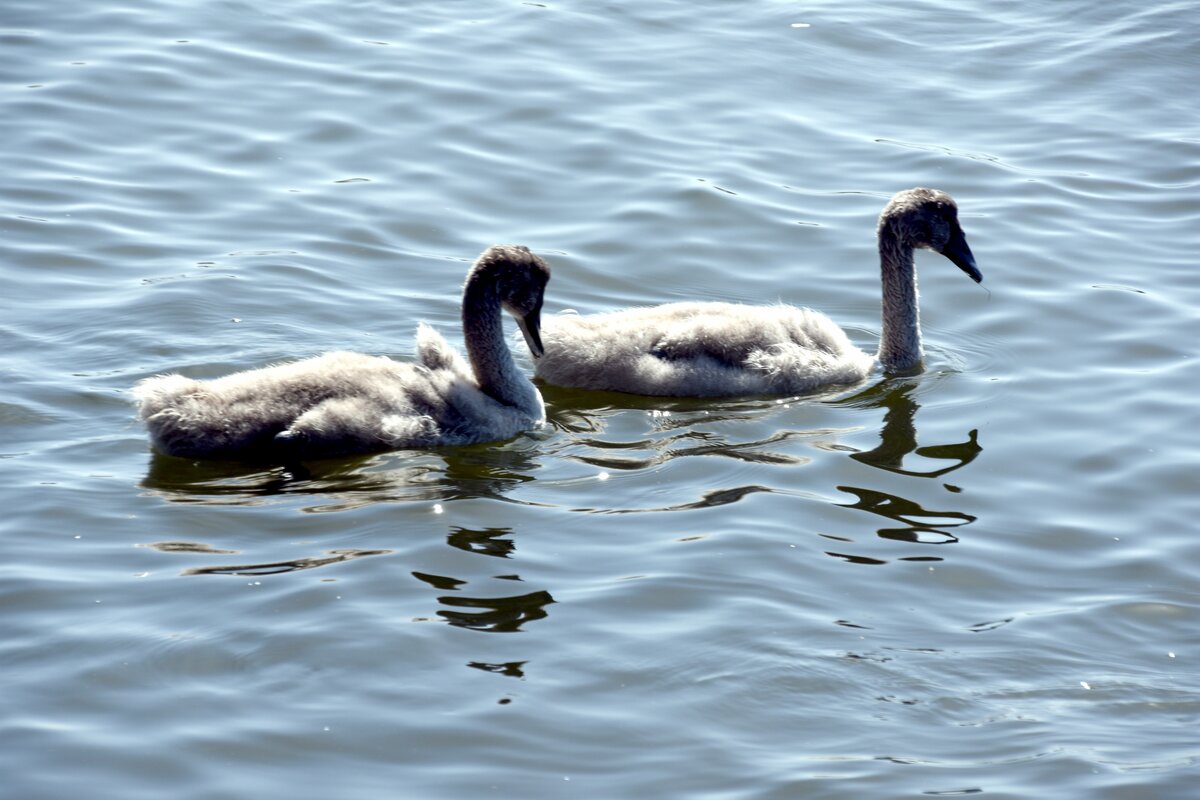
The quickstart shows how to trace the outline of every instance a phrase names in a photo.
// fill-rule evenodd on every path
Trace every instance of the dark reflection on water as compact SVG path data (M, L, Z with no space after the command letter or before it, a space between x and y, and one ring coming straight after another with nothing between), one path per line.
M470 661L467 666L487 672L523 679L525 677L524 666L528 661L519 661L500 663L493 663Z
M235 554L239 551L216 548L203 543L179 541L167 541L145 544L140 546L157 550L161 552L176 553L212 554L213 555Z
M977 442L977 430L971 430L965 442L918 447L915 423L915 415L920 406L911 396L917 385L911 381L892 381L882 383L848 399L844 403L867 407L880 407L886 409L880 434L881 442L874 450L852 453L851 458L877 468L900 474L921 477L938 477L958 469L972 462L983 449ZM922 471L903 468L904 457L911 454L937 460L947 460L956 462L940 468Z
M508 559L517 548L513 540L500 538L512 534L512 528L489 528L482 530L473 530L459 527L455 527L447 537L447 542L452 546L468 552Z
M212 566L186 569L181 574L186 576L211 574L224 575L257 576L277 574L317 568L367 556L387 555L394 551L388 550L369 550L345 549L327 551L329 555L322 557L310 557L256 564Z
M800 466L811 462L811 458L782 451L807 441L820 442L840 433L827 429L777 431L766 437L744 442L730 441L726 435L701 428L714 422L755 421L794 402L819 402L869 409L885 409L878 447L860 452L846 445L817 443L823 450L850 451L851 459L885 471L910 477L937 478L969 465L982 451L976 430L968 431L965 441L919 446L914 416L920 407L913 396L921 378L885 380L845 398L827 394L802 398L733 400L650 398L600 392L583 392L544 386L551 404L551 420L559 429L586 434L575 437L573 444L586 446L589 451L567 457L602 469L629 471L651 470L674 459L698 456L721 456L757 465ZM882 538L923 543L946 543L956 539L939 528L964 524L974 519L960 512L929 512L898 496L894 506L864 487L855 506L885 515L892 506L919 520L899 518L908 527L878 531ZM613 514L684 511L728 505L756 493L791 494L788 489L756 483L706 491L696 500L651 508L580 507L574 511ZM618 408L650 411L653 434L633 440L612 441L593 434L604 434L604 416ZM921 469L905 462L909 456L948 463ZM954 493L958 489L947 484L944 488Z
M485 632L517 632L525 623L545 618L548 614L545 607L557 601L546 591L537 591L515 596L482 598L459 596L442 596L438 598L439 602L454 609L470 609L470 611L448 610L438 610L438 614L454 626Z
M213 505L255 505L289 495L321 497L323 501L304 510L314 512L340 511L385 501L436 501L469 498L484 498L518 503L507 495L515 487L533 480L540 465L535 459L537 443L518 439L513 442L436 450L400 451L341 459L332 459L284 465L222 461L195 461L153 453L142 486L170 502Z
M443 595L438 597L438 602L451 608L439 610L438 615L455 626L493 633L507 633L521 630L521 626L532 620L546 619L546 606L555 601L548 591L531 591L525 594L495 597L472 597L457 595ZM462 579L422 572L413 572L413 577L440 591L456 591L468 583ZM472 531L458 529L447 538L452 547L462 547L463 537L470 539L475 536L492 543L491 537L509 534L509 530ZM463 547L469 552L503 558L516 549L515 542L505 541L502 554L472 547ZM521 577L514 575L493 576L501 581L521 581Z
M957 470L971 463L982 451L976 430L971 430L964 442L919 446L915 418L919 405L912 396L917 384L911 379L881 383L842 402L862 407L881 407L886 408L878 446L871 450L851 453L849 458L888 472L917 478L936 478ZM883 527L875 532L880 539L920 544L952 544L959 541L958 536L948 530L973 523L978 517L958 510L929 510L917 502L889 492L864 487L838 486L839 490L856 496L856 502L838 505L860 510L900 523L902 527ZM914 454L924 458L951 461L949 465L927 470L904 469L905 457ZM828 555L858 564L877 565L888 563L885 559L828 551ZM940 561L938 556L911 556L898 559L904 561ZM957 489L947 484L944 488L956 494Z
M467 581L449 577L436 575L414 571L413 576L439 590L457 590L460 586L465 585Z
M574 433L603 432L602 418L605 413L622 410L636 410L662 413L667 418L693 419L700 417L707 420L748 419L755 413L777 407L779 403L773 398L754 397L739 399L647 396L597 390L577 389L546 384L539 381L538 386L546 403L548 420L555 428ZM820 399L824 394L813 394L807 399Z
M511 490L522 484L535 480L535 473L541 468L537 460L539 455L537 443L520 440L509 446L486 444L438 451L445 461L445 471L437 484L442 490L444 499L483 498L514 502L508 495Z
M548 422L555 429L577 436L576 441L603 449L633 449L656 446L660 447L690 440L706 441L708 435L694 430L696 425L761 419L764 412L774 411L793 402L819 402L831 400L845 393L844 389L814 393L795 398L687 398L644 396L612 392L574 389L538 384L547 405ZM605 434L605 418L613 412L642 411L650 415L654 432L683 431L671 438L641 440L633 442L614 442L599 438L588 438L585 434ZM763 441L743 444L742 448L782 442L795 435L791 432L782 432ZM714 454L731 455L729 445L718 438L712 441L723 446ZM682 455L709 455L701 444L696 452L678 453ZM785 456L783 463L793 463Z
M584 438L580 443L604 450L650 449L656 452L648 456L602 455L576 455L576 460L605 469L628 470L640 470L654 467L676 458L694 456L722 456L750 463L792 465L808 463L811 459L784 453L759 450L762 448L785 443L799 436L796 431L783 431L760 440L737 443L731 443L716 435L700 431L687 431L658 440L642 440L634 442L609 442ZM712 422L714 417L704 417L703 422Z
M568 456L576 461L603 469L632 471L652 469L675 459L702 456L717 456L753 464L799 465L809 463L812 459L775 450L810 432L782 431L761 439L747 441L730 441L723 435L697 428L723 422L757 420L763 413L777 409L782 401L761 398L725 399L678 397L644 397L616 392L574 390L558 386L542 385L551 426L572 435L573 444L587 446L589 451ZM643 411L649 415L654 435L634 440L604 439L606 417L615 411ZM714 504L705 501L657 510L669 511L724 504L719 498Z
M957 542L957 537L941 529L969 524L977 517L958 511L932 511L925 509L915 502L892 494L866 489L839 485L838 489L858 496L858 502L840 505L865 511L905 524L903 528L886 528L876 531L881 538L907 542L931 544L945 544Z
M726 489L712 490L703 494L699 500L664 507L631 509L581 508L572 509L577 512L604 514L627 514L653 512L673 512L716 507L736 503L746 496L757 493L787 493L780 490L760 485L749 485Z
M288 465L269 465L228 461L196 461L153 453L141 486L172 502L201 504L250 505L261 503L264 499L290 494L316 494L330 492L371 495L385 494L397 486L397 476L392 472L375 472L368 469L372 463L370 456ZM406 485L426 483L428 474L437 471L437 465L427 460L406 467L403 478Z

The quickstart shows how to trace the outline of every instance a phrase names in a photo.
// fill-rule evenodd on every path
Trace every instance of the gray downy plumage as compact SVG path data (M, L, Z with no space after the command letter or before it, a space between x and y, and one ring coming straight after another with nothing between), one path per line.
M886 373L912 371L922 361L914 248L927 248L942 253L977 282L982 280L957 218L957 207L948 194L935 190L918 188L897 193L882 211L877 229L882 279L882 336L879 351L874 356L855 347L842 329L819 311L785 305L760 306L715 302L684 302L591 315L563 314L547 318L543 333L545 353L534 362L537 376L548 383L564 386L662 396L728 396L801 394L826 387L857 383L867 377L878 363Z
M418 326L416 360L410 363L356 353L338 352L201 381L174 374L144 379L133 390L140 418L147 424L155 448L170 455L205 458L297 459L336 456L401 448L467 444L505 439L544 423L545 413L541 396L531 381L519 371L505 342L501 310L514 316L533 352L540 351L540 312L550 269L541 258L522 246L490 246L469 270L463 290L462 323L469 364L442 336L423 323Z

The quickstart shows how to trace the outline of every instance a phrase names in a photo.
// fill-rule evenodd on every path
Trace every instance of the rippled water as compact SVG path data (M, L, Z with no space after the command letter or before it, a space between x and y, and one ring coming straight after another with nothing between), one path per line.
M649 2L590 8L549 3L55 3L15 0L0 10L0 343L0 438L1 769L7 797L724 797L1188 798L1200 778L1200 585L1198 419L1200 113L1195 101L1200 23L1192 3L912 4ZM503 444L311 464L311 474L155 457L131 411L128 386L175 368L202 377L342 347L407 357L418 318L459 340L456 297L468 261L491 242L527 243L554 265L546 308L590 312L690 297L821 306L870 348L879 329L873 222L888 195L916 184L953 193L986 282L978 288L936 254L919 257L928 363L924 374L789 400L666 401L544 388L552 426Z

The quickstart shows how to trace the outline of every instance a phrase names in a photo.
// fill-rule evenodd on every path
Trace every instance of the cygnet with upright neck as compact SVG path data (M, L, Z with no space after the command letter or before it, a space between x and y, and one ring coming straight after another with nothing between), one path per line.
M818 310L785 305L757 306L718 302L684 302L591 315L557 315L547 319L543 332L544 354L535 360L536 375L548 383L563 386L662 396L751 396L800 394L832 386L854 384L866 378L878 363L886 373L908 373L921 366L922 356L914 250L921 247L941 253L976 282L983 281L958 220L956 203L946 192L916 187L896 194L882 211L877 230L882 286L882 334L878 354L872 355L857 348L842 329Z

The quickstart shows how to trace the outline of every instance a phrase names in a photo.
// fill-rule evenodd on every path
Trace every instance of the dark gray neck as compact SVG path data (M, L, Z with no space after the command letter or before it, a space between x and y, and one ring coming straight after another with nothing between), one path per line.
M919 367L923 356L920 331L917 281L912 247L888 240L881 236L879 246L881 265L882 295L882 336L877 357L886 372L903 372Z
M503 404L524 408L528 404L532 383L517 368L504 337L501 303L494 284L472 273L464 289L462 308L462 319L466 351L476 379L482 391Z

